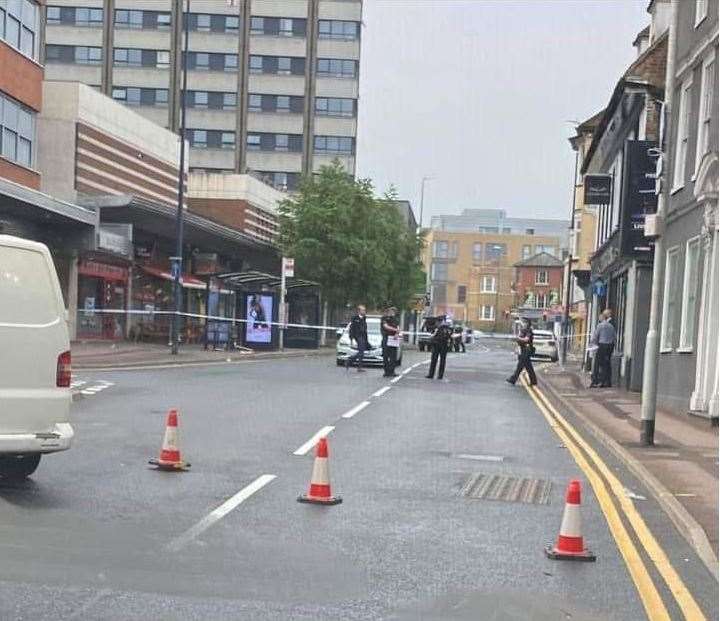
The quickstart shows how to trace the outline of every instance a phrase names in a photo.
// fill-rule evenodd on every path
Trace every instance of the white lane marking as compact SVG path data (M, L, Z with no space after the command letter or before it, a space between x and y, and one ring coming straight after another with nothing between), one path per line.
M412 372L413 368L414 367L409 367L411 368L408 368L402 372L402 375L406 375Z
M464 459L480 461L501 462L505 461L503 456L490 455L474 454L458 454L454 456L459 459Z
M361 411L371 403L368 401L364 401L359 404L347 412L342 415L342 418L348 419L352 417Z
M179 550L254 494L276 478L276 475L264 474L259 477L255 480L219 506L181 535L171 541L167 546L168 550L175 551Z
M422 364L424 364L421 362L417 362L419 363L416 363L409 368L414 369L418 367Z
M80 390L81 394L88 395L94 395L98 392L97 391L88 389Z
M402 379L402 375L399 375L401 376L396 377L390 381L391 384L395 384L396 383L401 379Z
M296 450L293 454L300 456L304 455L314 447L321 438L325 437L334 430L335 426L326 426L321 429L306 442Z
M391 386L386 386L380 389L371 395L374 397L380 397L392 388Z

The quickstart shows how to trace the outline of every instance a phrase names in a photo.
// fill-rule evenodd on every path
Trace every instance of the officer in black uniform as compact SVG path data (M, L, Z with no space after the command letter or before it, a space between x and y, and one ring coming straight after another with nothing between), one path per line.
M396 366L397 353L398 347L393 347L388 345L388 337L398 337L400 333L399 325L396 316L396 308L389 305L381 319L382 349L383 355L384 377L396 377L397 373L395 372Z
M462 326L455 326L453 329L453 343L454 351L459 353L461 349L464 354L466 351Z
M443 379L445 368L447 352L451 345L453 331L445 320L445 317L440 317L438 324L431 338L432 353L430 366L427 377L429 379L434 379L435 372L437 363L439 358L440 363L438 371L438 379Z
M346 370L348 370L350 365L354 362L356 363L358 372L364 372L363 363L364 352L368 349L368 341L366 315L366 309L364 305L357 305L357 313L351 320L349 328L349 338L356 343L357 349L357 353L351 355L346 358L345 363Z
M530 385L537 385L537 380L532 363L531 356L536 352L533 343L534 336L530 319L524 319L524 325L517 336L516 341L520 348L516 370L506 381L511 384L514 385L523 369L525 369L529 377Z

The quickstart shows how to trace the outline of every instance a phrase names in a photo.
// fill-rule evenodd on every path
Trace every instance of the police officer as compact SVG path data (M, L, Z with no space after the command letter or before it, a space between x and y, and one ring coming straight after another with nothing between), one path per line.
M534 336L530 319L524 319L524 325L517 336L516 341L520 348L517 365L514 374L505 380L510 384L514 385L523 369L527 372L531 385L536 385L537 381L532 362L531 357L535 352L533 342Z
M605 309L602 313L601 320L597 325L591 338L591 344L597 346L597 351L591 381L590 388L601 387L611 387L611 359L616 340L616 331L612 323L612 313L611 309Z
M455 326L453 329L453 335L452 335L454 350L456 352L460 352L461 348L463 353L467 352L466 351L465 345L463 337L463 330L462 326Z
M434 379L437 362L440 361L438 372L438 379L443 379L445 368L447 352L451 345L453 333L451 328L445 320L445 317L441 317L438 325L431 338L432 353L430 366L427 377L429 379Z
M357 305L357 314L352 317L349 328L349 338L356 343L357 349L357 353L347 357L345 361L345 366L347 371L352 363L357 363L357 372L364 372L363 365L364 352L368 349L368 341L366 315L366 309L364 305Z
M395 372L398 347L388 343L388 338L397 339L400 335L399 325L396 316L396 308L389 305L381 319L382 349L383 355L384 377L397 377L397 373Z

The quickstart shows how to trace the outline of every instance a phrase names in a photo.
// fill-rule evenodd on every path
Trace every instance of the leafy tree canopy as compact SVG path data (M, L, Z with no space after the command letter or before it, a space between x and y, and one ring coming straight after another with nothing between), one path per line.
M389 301L399 308L407 308L421 281L420 291L424 289L420 261L421 239L407 225L395 205L396 193L392 188L381 198L375 197L372 182L368 179L355 180L348 174L338 160L322 168L318 175L304 179L297 194L280 203L280 245L284 255L294 257L299 274L320 284L323 297L333 306L364 303L371 307L379 307Z

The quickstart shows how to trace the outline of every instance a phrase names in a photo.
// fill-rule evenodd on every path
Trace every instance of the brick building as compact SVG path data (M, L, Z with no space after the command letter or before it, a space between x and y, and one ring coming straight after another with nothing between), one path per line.
M551 319L550 314L560 311L560 302L562 298L563 274L563 261L547 253L543 252L521 261L515 263L516 272L515 281L516 303L518 313L533 318L540 318Z

